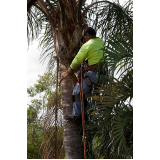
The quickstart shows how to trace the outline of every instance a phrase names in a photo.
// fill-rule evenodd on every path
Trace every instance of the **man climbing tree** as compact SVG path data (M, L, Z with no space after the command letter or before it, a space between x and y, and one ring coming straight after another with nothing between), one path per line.
M98 76L97 78L96 68L98 65L98 63L103 56L104 41L96 36L96 32L93 28L89 27L83 31L83 37L80 39L84 39L84 43L68 69L68 73L71 73L71 75L80 63L81 65L82 60L87 60L85 61L86 65L85 70L83 73L83 77L82 81L83 85L83 89L84 99L88 98L87 97L87 93L90 93L92 88L92 85L98 82ZM74 119L73 117L69 117L68 120L72 120L76 122L78 125L81 121L81 109L80 94L80 90L79 86L80 80L75 86L73 92L73 111ZM85 106L86 108L86 104L85 102Z

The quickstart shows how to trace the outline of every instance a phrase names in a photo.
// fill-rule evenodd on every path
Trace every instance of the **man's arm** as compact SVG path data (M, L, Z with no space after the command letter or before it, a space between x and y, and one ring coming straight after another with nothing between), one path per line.
M70 69L73 70L77 68L79 64L80 65L82 61L83 60L87 57L88 50L88 47L85 43L81 48L76 56L73 60L70 66Z
M75 72L69 67L67 71L69 75L70 74L73 74Z

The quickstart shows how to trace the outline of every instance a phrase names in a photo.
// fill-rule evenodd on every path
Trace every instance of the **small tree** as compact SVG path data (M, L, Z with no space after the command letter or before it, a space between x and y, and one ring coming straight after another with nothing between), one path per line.
M55 84L56 77L49 72L43 74L43 76L39 76L39 80L36 81L39 83L34 84L34 87L28 87L27 91L30 97L34 97L38 95L38 94L42 94L41 95L38 99L35 99L31 100L31 103L27 109L27 157L30 158L63 158L64 156L64 152L62 144L63 144L63 137L62 114L62 110L60 100L60 96L61 96L59 91L56 93L54 88Z

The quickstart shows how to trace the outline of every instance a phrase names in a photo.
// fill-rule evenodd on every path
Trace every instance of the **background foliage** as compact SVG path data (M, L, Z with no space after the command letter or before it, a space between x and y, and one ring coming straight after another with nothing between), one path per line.
M36 97L36 99L31 99L31 103L27 109L27 158L30 159L41 159L48 156L52 158L55 158L56 156L60 158L64 158L63 137L62 113L62 107L60 102L61 96L60 90L58 91L57 100L56 102L56 98L55 86L56 82L56 75L55 77L56 72L53 73L48 70L48 72L46 72L41 77L39 74L39 79L38 79L36 84L32 87L27 88L27 92L30 97ZM50 151L49 155L47 154L46 153L46 149ZM54 145L56 140L56 146Z

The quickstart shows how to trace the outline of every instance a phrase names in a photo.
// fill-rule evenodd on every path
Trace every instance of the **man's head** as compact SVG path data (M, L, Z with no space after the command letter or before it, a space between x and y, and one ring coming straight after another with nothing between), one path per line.
M84 29L82 34L84 35L82 36L86 36L88 34L92 36L96 36L96 32L93 28L89 27L85 29Z
M87 41L91 39L91 38L95 38L96 36L96 32L93 28L89 27L85 29L84 29L82 33L83 38L84 36L85 41Z

